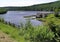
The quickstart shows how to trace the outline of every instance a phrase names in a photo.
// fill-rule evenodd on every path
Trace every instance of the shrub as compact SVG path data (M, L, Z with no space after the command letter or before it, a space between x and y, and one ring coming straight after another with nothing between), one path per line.
M41 42L45 42L47 39L47 41L51 41L54 37L55 36L53 32L50 30L48 26L35 26L37 27L33 26L32 25L30 22L31 21L28 21L25 26L24 28L20 28L20 33L19 34L20 36L24 36L25 41L26 40L29 40L31 42L38 42L36 41Z
M0 14L3 14L7 12L7 9L3 8L0 8Z

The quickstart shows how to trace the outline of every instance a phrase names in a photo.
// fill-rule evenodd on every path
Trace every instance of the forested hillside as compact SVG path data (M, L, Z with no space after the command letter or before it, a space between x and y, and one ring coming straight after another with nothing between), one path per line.
M8 7L5 7L6 9L11 10L18 10L29 11L27 10L32 11L52 11L56 8L60 9L60 1L54 1L56 2L47 3L35 5L31 6L21 7L12 7L14 6L10 7L12 6Z

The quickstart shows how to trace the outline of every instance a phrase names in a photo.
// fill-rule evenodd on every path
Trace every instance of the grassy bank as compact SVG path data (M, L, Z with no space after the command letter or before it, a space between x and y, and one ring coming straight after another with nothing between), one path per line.
M2 24L0 21L0 30L7 34L11 37L19 42L21 41L21 42L25 41L24 40L22 36L20 36L20 30L14 27L7 25L2 22Z
M17 41L11 38L11 37L0 30L0 42L17 42Z

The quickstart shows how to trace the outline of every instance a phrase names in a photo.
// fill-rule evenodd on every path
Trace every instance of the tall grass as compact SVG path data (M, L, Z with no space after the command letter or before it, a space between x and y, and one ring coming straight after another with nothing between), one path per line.
M13 26L11 26L10 22L9 25L7 25L4 23L0 22L0 30L11 36L13 38L19 42L39 42L52 41L52 38L54 38L54 33L48 28L50 27L44 26L32 26L31 22L30 21L27 21L26 25L25 23L25 27L21 22L21 27L19 28L17 28Z
M32 25L29 20L25 25L25 27L24 28L20 28L20 36L23 36L26 41L27 42L29 40L31 42L38 42L36 41L41 42L48 42L49 40L49 42L53 41L54 36L55 36L53 32L50 30L48 26L32 26Z

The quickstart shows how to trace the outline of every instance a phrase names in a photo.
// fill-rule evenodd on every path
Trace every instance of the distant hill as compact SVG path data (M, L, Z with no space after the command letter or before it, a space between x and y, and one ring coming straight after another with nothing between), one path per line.
M35 5L31 6L21 7L3 7L9 10L15 10L28 11L52 11L56 8L60 9L60 1L54 1L56 2L47 3Z

